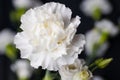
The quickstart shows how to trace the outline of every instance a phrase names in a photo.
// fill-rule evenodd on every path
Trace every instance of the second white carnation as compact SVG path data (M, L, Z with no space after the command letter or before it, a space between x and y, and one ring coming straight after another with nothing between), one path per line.
M92 76L92 73L89 71L87 66L85 66L85 61L81 59L76 59L74 63L72 64L65 65L61 66L59 71L61 78L61 80L90 80Z

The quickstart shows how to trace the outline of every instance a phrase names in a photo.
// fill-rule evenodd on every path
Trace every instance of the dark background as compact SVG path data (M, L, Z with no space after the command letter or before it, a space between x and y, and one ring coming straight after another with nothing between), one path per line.
M102 70L96 70L94 74L98 74L102 76L108 80L120 80L120 34L119 34L113 38L109 38L110 46L106 53L104 57L106 58L113 57L114 59L112 63L110 63L110 65L106 68ZM94 24L94 20L91 18L86 16L80 11L79 6L82 0L42 0L43 4L44 3L52 1L59 2L64 4L68 7L70 7L73 12L73 18L75 15L79 15L81 18L81 23L77 33L83 33L83 34L87 32L88 30L92 29ZM0 0L0 30L2 30L4 28L10 28L12 30L16 31L16 27L12 25L12 24L9 18L9 14L12 9L14 9L13 4L12 6L12 1L10 0ZM108 15L102 15L102 19L105 18L106 18L114 22L114 24L118 25L118 20L120 17L120 0L109 0L112 5L113 9L112 13L111 13ZM0 55L0 80L9 80L8 78L10 71L9 67L10 63L10 60L4 55ZM83 50L82 55L84 55L84 51ZM1 43L0 45L2 45Z

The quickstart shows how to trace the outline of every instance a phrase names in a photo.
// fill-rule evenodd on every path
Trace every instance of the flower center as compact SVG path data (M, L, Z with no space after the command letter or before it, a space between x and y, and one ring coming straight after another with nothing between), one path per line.
M76 66L72 64L68 66L68 68L73 70L76 69Z
M81 76L82 80L87 80L89 76L90 76L88 71L86 70L82 70L80 73L80 78Z
M56 16L58 15L52 14L50 14L46 13L45 16L47 17L43 18L42 22L41 19L39 23L38 21L38 25L37 23L33 31L33 38L32 36L30 43L31 41L31 44L35 47L34 50L34 51L39 52L46 51L54 54L54 52L61 50L61 48L65 49L66 47L65 43L66 37L66 32L64 28L64 22L60 19ZM60 54L65 54L66 52L66 50L63 50L63 53Z

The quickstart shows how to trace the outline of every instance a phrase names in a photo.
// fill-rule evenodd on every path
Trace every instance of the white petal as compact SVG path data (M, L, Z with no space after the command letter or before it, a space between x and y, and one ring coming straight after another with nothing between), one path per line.
M20 33L17 33L17 34L14 39L14 43L15 43L17 48L21 50L21 57L24 58L28 58L29 56L32 52L32 47L29 43L27 37L26 37L24 32Z
M79 55L83 49L83 48L85 44L85 39L84 35L78 34L80 35L75 35L75 36L71 44L68 48L67 52L68 54L67 55L63 55L63 56L57 59L57 63L59 66L60 68L62 65L71 64L75 61L75 59L79 58L78 57L78 53Z
M35 68L38 68L40 65L45 64L43 62L45 58L45 55L44 55L40 53L35 53L31 55L29 59L31 62L30 61L31 65Z
M70 46L68 48L68 54L72 55L73 56L75 54L80 54L84 47L85 43L85 39L84 35L80 34L79 34L75 35L75 36L72 41Z
M75 17L77 18L74 18L66 29L67 39L66 38L67 42L66 40L67 44L71 44L70 43L72 40L76 32L76 30L78 26L80 23L80 17L78 16Z
M73 56L69 55L65 55L57 59L57 64L59 67L59 68L64 65L71 64L73 64L76 58L78 58L78 55L76 54Z
M31 61L31 65L35 68L39 68L37 67L42 66L42 69L52 70L57 71L58 69L58 67L55 60L50 57L52 56L48 54L47 56L45 52L44 54L42 53L34 53L34 55L33 53L29 59Z
M71 15L72 13L70 9L63 4L62 4L51 2L51 3L44 5L46 6L49 11L50 9L53 13L57 14L57 15L60 19L61 17L64 23L64 24L66 28L69 23L70 23Z
M37 21L35 15L35 11L34 13L33 9L28 10L24 15L22 15L21 19L22 25L20 27L21 29L25 30L29 31L27 30L32 30L36 25Z

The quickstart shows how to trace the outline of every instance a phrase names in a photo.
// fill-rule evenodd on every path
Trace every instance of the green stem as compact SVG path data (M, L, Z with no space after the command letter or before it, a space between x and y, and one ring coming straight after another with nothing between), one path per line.
M93 63L89 65L89 68L91 68L97 64Z
M95 21L99 20L101 17L101 10L98 8L96 8L93 13L92 16Z
M90 71L93 72L99 67L96 66Z
M92 54L88 57L86 63L87 61L87 65L91 65L90 64L96 57L96 50L94 50Z

